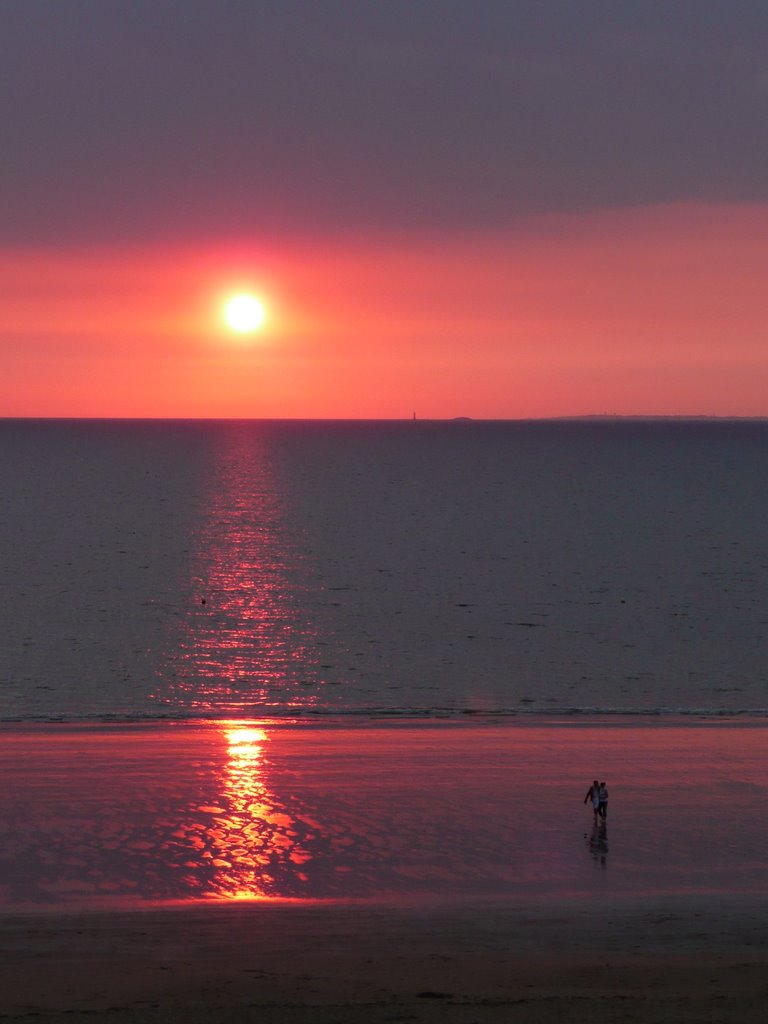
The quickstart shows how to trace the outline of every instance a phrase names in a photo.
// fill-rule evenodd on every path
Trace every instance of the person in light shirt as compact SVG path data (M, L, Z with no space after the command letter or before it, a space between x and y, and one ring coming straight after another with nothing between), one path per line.
M598 812L600 817L603 821L607 821L608 793L606 781L600 783L598 792L599 804Z
M584 799L584 804L591 800L595 823L598 820L600 804L600 784L598 780L594 780L592 784L588 790Z

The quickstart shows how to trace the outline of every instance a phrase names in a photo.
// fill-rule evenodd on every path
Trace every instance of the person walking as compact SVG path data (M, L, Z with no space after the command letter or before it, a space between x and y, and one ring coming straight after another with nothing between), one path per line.
M594 816L594 821L597 822L599 814L600 802L600 784L598 780L594 780L587 792L583 802L586 804L591 800Z
M599 802L598 812L601 819L605 822L607 819L608 795L607 785L605 781L602 781L599 786L598 796Z

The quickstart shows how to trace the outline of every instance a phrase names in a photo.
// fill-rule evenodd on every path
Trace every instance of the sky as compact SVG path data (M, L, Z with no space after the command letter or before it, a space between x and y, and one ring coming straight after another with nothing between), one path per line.
M768 416L768 133L767 6L741 0L273 0L0 0L0 416L13 416L439 418L508 418L601 414ZM237 335L224 323L223 304L238 291L259 295L268 314L261 330Z

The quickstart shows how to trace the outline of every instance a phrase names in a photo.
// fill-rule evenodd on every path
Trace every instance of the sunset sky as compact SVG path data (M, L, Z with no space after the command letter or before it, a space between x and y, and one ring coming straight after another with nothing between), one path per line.
M26 416L448 417L507 418L608 413L768 415L768 72L765 65L768 7L743 0L280 0L3 0L0 51L3 139L0 160L0 416ZM223 304L239 291L258 295L267 310L263 327L240 335L225 324Z

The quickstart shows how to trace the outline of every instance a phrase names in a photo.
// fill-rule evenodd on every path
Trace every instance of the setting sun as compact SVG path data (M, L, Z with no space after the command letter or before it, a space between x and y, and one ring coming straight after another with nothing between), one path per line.
M250 333L259 329L263 324L265 317L265 309L263 303L253 295L246 293L241 293L229 299L226 303L224 310L225 320L232 329L239 333Z

